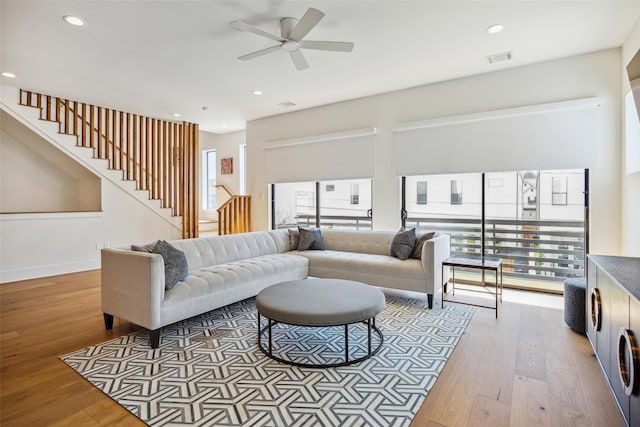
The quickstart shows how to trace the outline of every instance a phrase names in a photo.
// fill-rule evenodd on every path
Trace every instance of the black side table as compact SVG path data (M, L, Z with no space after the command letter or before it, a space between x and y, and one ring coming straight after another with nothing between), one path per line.
M497 319L498 315L498 297L502 303L503 280L502 279L502 258L480 257L471 257L451 256L442 261L442 277L444 277L444 267L451 267L452 271L452 288L451 293L455 296L455 267L461 267L486 271L493 271L495 275L495 306L482 305L462 302L458 301L446 300L445 297L449 292L445 294L444 283L442 283L442 308L445 301L453 302L487 308L495 309ZM477 291L469 289L464 289L473 292L487 292L485 291ZM498 275L500 278L498 281Z

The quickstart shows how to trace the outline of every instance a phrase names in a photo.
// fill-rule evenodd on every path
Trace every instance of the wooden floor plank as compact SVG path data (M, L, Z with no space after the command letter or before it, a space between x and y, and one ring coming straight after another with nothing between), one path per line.
M520 320L518 313L521 308L517 305L507 305L502 307L502 317L498 319L494 319L494 331L491 341L492 345L488 347L487 360L492 363L485 363L478 393L493 399L499 400L503 402L511 402L512 397L513 373L515 369L516 353Z
M438 427L489 425L533 426L562 425L624 426L603 374L586 338L569 330L562 320L562 311L526 304L526 297L524 303L503 302L498 320L493 310L477 308L465 332L413 421L411 426ZM117 318L112 331L105 331L100 306L100 270L0 284L0 425L5 427L33 425L74 426L137 426L143 423L59 360L58 356L141 329Z
M478 394L475 398L466 425L482 427L506 427L510 426L510 411L511 405L507 403Z
M528 426L547 427L551 425L548 408L549 406L549 397L546 382L517 375L513 378L513 394L511 403L511 423L515 426Z
M623 425L624 423L622 416L616 404L612 393L603 392L603 390L608 390L609 386L606 379L602 373L601 369L594 352L589 342L585 341L576 341L573 347L573 354L580 379L581 386L588 404L587 408L593 425L596 426L611 427Z
M547 376L545 358L545 341L543 329L541 325L540 317L536 311L527 307L523 307L520 314L520 322L521 326L519 329L516 354L515 369L515 374L530 378L534 378L546 382Z
M564 426L587 427L589 426L600 427L593 424L589 413L588 406L577 369L573 366L568 365L551 359L547 359L547 367L549 375L548 383L549 402L548 407L551 414L552 425Z

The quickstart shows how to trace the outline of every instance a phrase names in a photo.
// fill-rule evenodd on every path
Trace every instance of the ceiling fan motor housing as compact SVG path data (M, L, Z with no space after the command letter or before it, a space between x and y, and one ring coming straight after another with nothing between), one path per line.
M297 24L298 23L298 19L290 17L285 17L280 20L280 23L281 37L285 39L288 39L293 29Z

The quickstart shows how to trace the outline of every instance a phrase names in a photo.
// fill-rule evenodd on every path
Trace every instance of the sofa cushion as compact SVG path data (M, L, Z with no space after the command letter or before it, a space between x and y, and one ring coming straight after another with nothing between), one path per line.
M165 278L165 289L168 290L172 289L176 284L187 276L188 272L188 267L186 258L184 253L167 242L165 241L158 241L153 248L152 253L160 254L162 257L164 262Z
M308 260L294 253L285 253L267 255L191 270L186 278L177 286L165 293L163 304L163 314L169 324L183 319L187 316L191 316L233 303L253 296L266 287L283 281L298 280L308 277ZM188 307L188 313L184 313L184 307Z
M421 259L422 251L424 245L426 241L431 239L435 236L436 232L431 232L427 233L424 233L417 236L415 240L415 245L413 250L411 254L411 258L417 259Z
M392 239L390 247L390 255L397 258L401 260L405 260L409 258L413 251L415 244L416 239L415 232L415 227L408 230L401 228Z
M274 239L268 232L260 231L255 232L243 233L188 239L168 241L173 245L184 252L187 258L189 270L255 257L278 252Z
M360 281L371 285L392 288L411 290L424 292L426 278L421 261L413 259L402 260L388 255L369 254L328 250L322 251L312 251L298 252L302 256L309 259L309 277L327 277Z
M299 241L297 249L300 251L310 250L324 250L324 245L320 229L306 229L299 226Z
M330 250L383 255L390 256L390 244L396 233L391 231L364 231L329 229L322 229L322 236L325 250Z

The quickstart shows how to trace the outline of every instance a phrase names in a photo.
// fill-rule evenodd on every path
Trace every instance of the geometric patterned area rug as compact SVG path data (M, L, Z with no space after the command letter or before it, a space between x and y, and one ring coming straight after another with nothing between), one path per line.
M63 361L102 391L150 426L407 426L414 417L465 329L473 313L473 308L449 304L445 309L434 306L430 311L422 301L393 294L386 294L386 308L376 317L376 324L385 337L379 352L367 360L348 366L324 369L295 367L272 360L262 353L257 346L257 315L254 297L163 328L160 348L151 350L147 331L140 331L59 357ZM273 329L274 352L285 351L288 357L307 362L344 360L344 328L307 328L277 325ZM350 357L361 357L366 351L366 326L363 331L352 325L349 334ZM372 347L377 347L377 334L372 334Z

